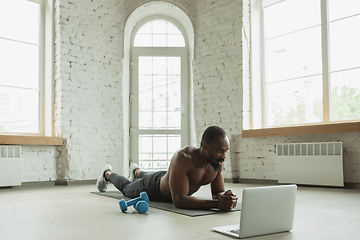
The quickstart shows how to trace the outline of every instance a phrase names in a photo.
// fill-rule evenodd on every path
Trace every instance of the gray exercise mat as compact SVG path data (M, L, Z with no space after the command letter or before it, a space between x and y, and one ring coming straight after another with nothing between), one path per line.
M193 210L181 209L177 208L170 202L162 202L150 201L149 204L150 207L161 209L167 211L193 217L213 214L220 213L225 213L225 211L222 211L218 209L204 210ZM128 200L131 198L126 197L119 191L108 191L106 192L91 192L91 193L99 195L113 198L118 199L123 199ZM239 202L236 207L231 210L232 211L240 211L241 209L241 205Z

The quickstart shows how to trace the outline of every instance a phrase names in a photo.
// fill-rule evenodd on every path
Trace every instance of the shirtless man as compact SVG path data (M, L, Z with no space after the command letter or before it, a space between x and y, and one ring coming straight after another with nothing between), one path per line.
M188 146L176 152L172 158L168 170L157 172L151 174L141 171L136 164L132 164L130 168L130 180L113 172L110 165L106 165L102 168L100 177L97 182L98 189L102 192L106 191L107 185L109 181L127 197L138 197L142 191L146 191L149 196L150 200L167 201L172 201L176 208L193 209L204 209L219 208L217 209L228 211L235 207L237 203L237 197L229 190L225 192L223 175L222 171L224 162L229 146L229 141L223 129L217 126L213 126L206 129L202 137L200 148ZM211 185L212 200L204 200L190 196L194 193L202 186L209 184Z

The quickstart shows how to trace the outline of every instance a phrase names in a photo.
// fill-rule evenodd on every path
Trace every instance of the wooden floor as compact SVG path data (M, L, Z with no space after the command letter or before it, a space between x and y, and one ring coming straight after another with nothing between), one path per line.
M108 239L167 239L171 240L182 239L233 239L212 231L212 227L224 225L238 224L240 212L233 212L197 217L190 217L152 208L147 213L141 215L131 208L127 213L120 212L117 200L92 194L89 191L96 191L96 185L74 185L68 186L17 187L9 188L0 188L0 239L9 240L14 239L37 240ZM250 239L279 239L328 240L332 239L349 240L360 239L360 190L313 187L298 187L294 227L292 231L278 234L268 235ZM261 185L243 184L226 184L227 189L232 189L240 198L243 188ZM210 197L209 187L203 187L196 195L200 197ZM115 190L111 185L108 190Z

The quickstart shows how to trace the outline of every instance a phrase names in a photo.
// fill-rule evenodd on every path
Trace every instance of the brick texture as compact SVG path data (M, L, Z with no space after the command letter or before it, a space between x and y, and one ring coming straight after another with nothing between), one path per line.
M71 1L56 1L56 12L56 76L55 80L56 90L56 102L55 115L57 130L63 135L66 144L59 148L60 155L57 160L58 180L76 180L95 179L100 168L104 163L109 163L121 173L122 152L122 144L125 130L121 127L124 116L123 111L122 84L123 31L124 23L123 1L108 0L104 1L79 0Z
M123 67L129 59L124 59L124 28L126 20L135 9L144 4L153 1L143 0L55 0L55 132L63 135L65 145L59 147L23 146L23 182L58 180L63 181L96 179L101 166L106 163L110 163L118 173L126 174L128 162L128 126L129 122L128 107L128 75L124 75ZM186 13L193 24L195 37L194 48L194 57L191 61L193 102L192 121L194 142L198 145L205 128L211 125L218 125L224 128L230 139L231 147L225 166L224 178L277 180L275 152L275 143L292 142L333 141L343 141L344 151L344 174L346 182L360 183L360 158L359 145L360 133L353 133L284 137L275 137L242 139L241 134L243 127L248 128L250 124L250 41L250 15L249 0L168 0L173 4Z
M195 43L194 76L194 116L196 131L196 136L199 143L203 131L210 125L217 125L225 129L230 139L232 135L241 133L242 125L242 47L242 23L241 19L242 5L241 1L235 0L213 1L204 0L202 1L196 1L197 5L197 11L195 33L196 31ZM224 174L225 178L232 178L232 171L236 171L233 167L232 155L228 154L225 163L225 170Z

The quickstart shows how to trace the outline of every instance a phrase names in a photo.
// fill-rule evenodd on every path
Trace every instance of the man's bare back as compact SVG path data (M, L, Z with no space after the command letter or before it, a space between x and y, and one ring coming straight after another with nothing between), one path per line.
M230 210L237 205L237 197L228 191L225 195L224 183L222 171L223 165L229 146L229 138L218 135L212 143L203 142L200 148L189 146L182 149L175 153L171 160L169 168L165 176L163 176L160 182L160 190L162 195L172 200L175 206L179 208L196 209L203 209L218 208L224 210ZM211 183L211 189L213 200L202 200L190 196L200 188L200 187Z

